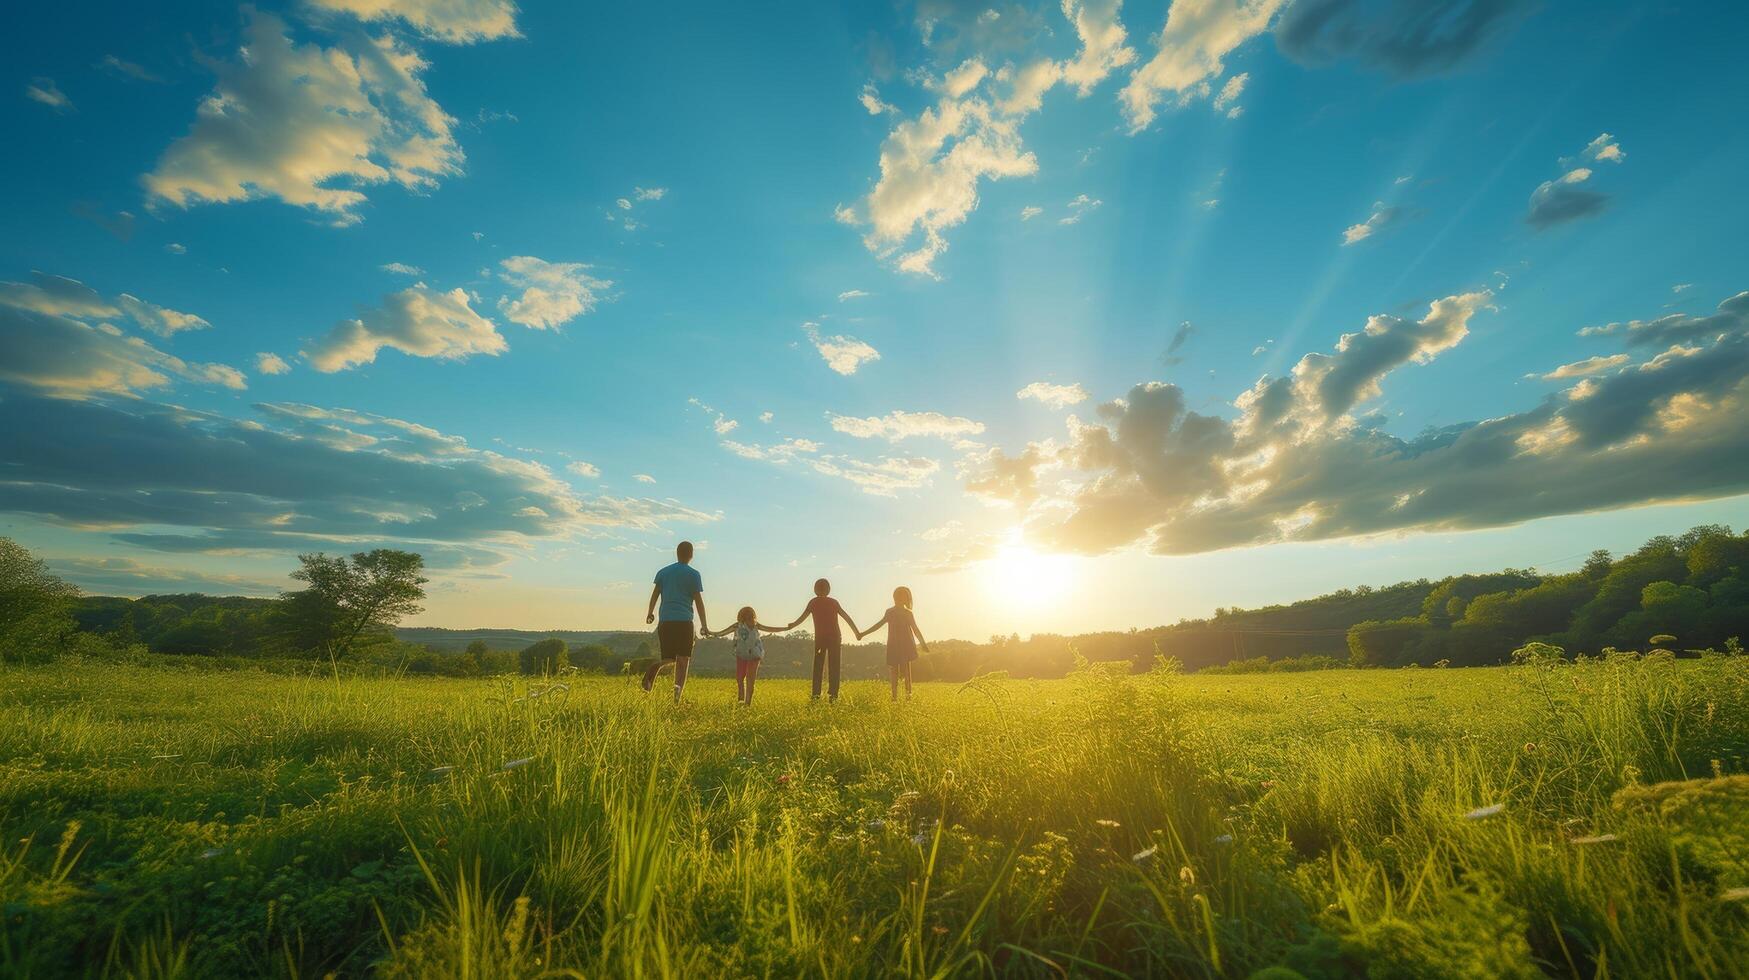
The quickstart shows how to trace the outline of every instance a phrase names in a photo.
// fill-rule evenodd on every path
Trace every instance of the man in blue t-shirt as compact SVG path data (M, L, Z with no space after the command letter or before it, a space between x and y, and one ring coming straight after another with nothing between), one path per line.
M677 561L656 572L645 623L655 623L661 658L647 669L642 684L644 691L651 690L659 672L671 661L675 666L674 698L679 701L684 686L695 637L692 622L693 611L696 606L701 632L710 632L702 596L702 577L690 564L695 549L690 541L681 541L676 549ZM656 617L660 600L660 620Z

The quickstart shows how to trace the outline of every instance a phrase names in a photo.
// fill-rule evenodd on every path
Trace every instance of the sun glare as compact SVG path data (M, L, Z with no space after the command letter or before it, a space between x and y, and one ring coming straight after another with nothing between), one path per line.
M1041 553L1026 545L1018 533L1012 533L994 557L984 564L983 580L1001 605L1013 611L1036 611L1053 607L1062 601L1074 588L1080 577L1082 559L1077 556Z

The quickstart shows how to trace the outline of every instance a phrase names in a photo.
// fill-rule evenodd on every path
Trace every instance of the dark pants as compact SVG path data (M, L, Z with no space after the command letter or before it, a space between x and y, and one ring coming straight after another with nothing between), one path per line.
M650 690L659 672L670 663L676 663L676 687L684 684L687 663L693 650L695 636L692 623L688 621L663 621L658 624L656 632L660 651L660 658L650 665L641 683L645 690Z
M835 701L839 693L840 681L841 637L817 637L813 664L812 683L812 698L819 699L821 692L823 671L829 670L829 698Z

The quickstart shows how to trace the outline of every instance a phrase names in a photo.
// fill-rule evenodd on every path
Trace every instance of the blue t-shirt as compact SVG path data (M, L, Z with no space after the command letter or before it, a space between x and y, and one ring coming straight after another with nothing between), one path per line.
M702 578L698 571L686 563L675 562L659 570L654 577L654 584L660 588L661 596L658 615L660 621L692 622L694 609L693 596L702 592Z

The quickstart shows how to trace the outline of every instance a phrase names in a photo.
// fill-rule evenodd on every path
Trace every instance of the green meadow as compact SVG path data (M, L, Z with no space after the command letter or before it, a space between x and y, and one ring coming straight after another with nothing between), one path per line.
M838 705L808 704L805 681L760 681L754 707L737 709L730 680L695 678L679 706L617 678L466 680L281 675L88 662L0 669L0 976L672 977L1075 976L1258 977L1749 977L1749 657L1718 655L1679 660L1661 653L1502 667L1215 676L1083 666L1064 680L921 684L913 702L889 704L884 684L851 682Z

